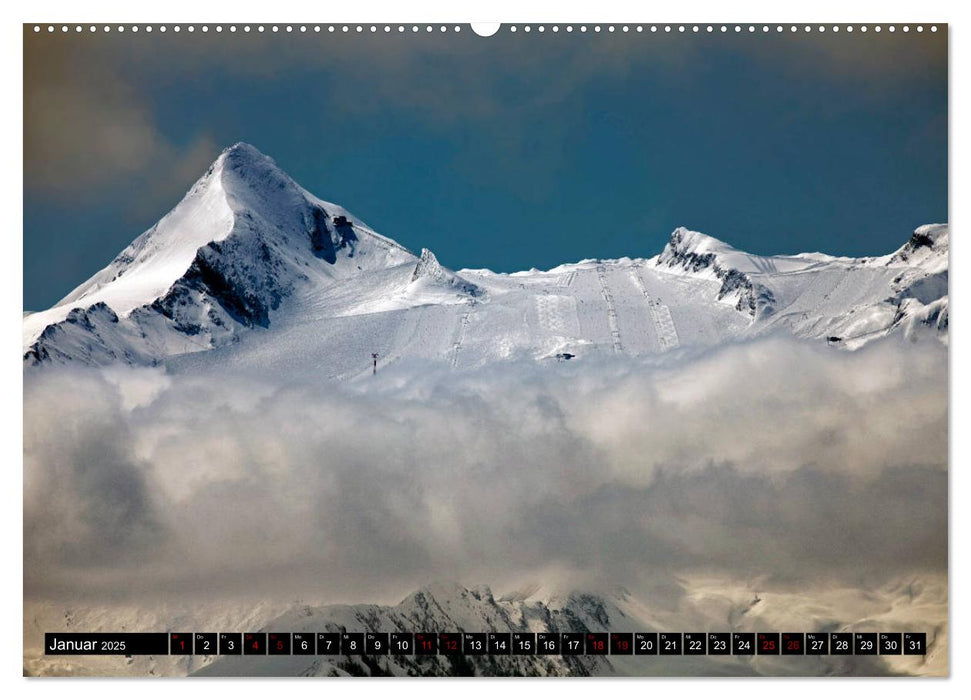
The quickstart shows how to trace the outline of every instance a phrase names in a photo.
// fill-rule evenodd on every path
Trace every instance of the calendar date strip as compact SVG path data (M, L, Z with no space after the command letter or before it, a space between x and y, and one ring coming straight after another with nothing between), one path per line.
M287 633L265 632L193 633L97 633L56 632L45 634L45 655L117 655L121 656L164 655L240 655L391 656L612 655L616 656L719 655L926 655L926 632L825 632L808 633L688 632L510 632L469 633L461 632L353 632Z

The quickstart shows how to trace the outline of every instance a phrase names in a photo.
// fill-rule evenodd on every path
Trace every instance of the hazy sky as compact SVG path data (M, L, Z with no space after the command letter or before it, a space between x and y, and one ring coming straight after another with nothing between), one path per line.
M679 224L703 231L756 253L816 250L849 255L881 254L897 248L918 224L947 221L947 31L915 33L680 34L508 32L486 39L464 32L293 34L151 32L35 34L30 26L25 31L25 155L24 308L46 308L111 260L123 247L171 208L223 148L241 139L257 146L310 191L349 210L411 249L430 248L450 267L488 267L502 271L550 266L587 257L653 256Z

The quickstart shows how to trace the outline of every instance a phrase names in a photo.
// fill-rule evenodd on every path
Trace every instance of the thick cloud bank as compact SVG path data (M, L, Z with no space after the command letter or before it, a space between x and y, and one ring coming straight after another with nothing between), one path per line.
M662 363L511 365L465 374L402 366L356 384L232 375L167 375L159 370L49 370L25 375L25 592L28 597L87 595L106 602L136 595L268 595L355 599L398 594L437 578L491 584L557 576L561 585L640 585L660 571L771 578L782 584L831 581L875 582L910 573L945 571L947 559L947 349L934 342L882 341L853 354L778 338L731 346L699 357Z

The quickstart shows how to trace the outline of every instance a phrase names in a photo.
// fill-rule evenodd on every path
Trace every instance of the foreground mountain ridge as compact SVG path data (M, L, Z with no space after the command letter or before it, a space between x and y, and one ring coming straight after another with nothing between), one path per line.
M906 631L920 626L921 615L946 609L946 586L932 576L925 580L906 577L871 591L845 591L826 607L810 594L798 591L753 593L749 586L697 581L692 584L693 593L674 604L668 594L644 598L619 587L611 590L554 590L536 586L499 596L486 585L469 587L447 581L425 585L391 605L363 603L327 605L233 602L139 608L27 603L25 622L25 667L31 675L250 676L651 676L852 675L877 676L898 674L939 675L947 671L947 623L928 628L928 656L703 656L489 655L477 656L319 655L265 656L61 657L43 655L43 633L52 629L95 631L139 630L220 629L294 633L341 632L470 633L493 632L650 632L702 630L754 632L760 630ZM844 625L834 625L836 619L856 620Z
M851 259L814 253L785 256L752 256L708 235L678 227L661 253L650 259L587 260L547 270L500 274L485 270L448 270L425 248L419 256L376 232L345 209L308 193L254 147L241 143L226 149L171 212L122 251L110 264L46 311L24 315L23 334L24 364L165 365L173 369L203 367L209 363L313 370L339 379L366 373L373 352L383 365L403 360L444 363L454 368L476 367L499 361L657 355L683 348L703 348L777 331L850 349L895 332L914 338L929 334L946 343L948 324L948 225L922 225L894 254Z

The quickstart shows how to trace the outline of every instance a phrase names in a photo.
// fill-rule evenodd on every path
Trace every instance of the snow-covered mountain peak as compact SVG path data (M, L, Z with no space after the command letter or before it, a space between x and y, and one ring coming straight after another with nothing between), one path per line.
M270 314L285 300L367 272L384 270L415 261L415 256L397 243L378 234L340 206L316 198L291 179L274 161L249 144L239 143L223 151L180 202L156 224L137 238L105 267L48 310L27 316L22 327L25 349L46 336L27 358L39 361L55 356L83 357L89 363L113 361L141 362L168 355L176 348L204 349L235 341L241 328L269 325ZM123 320L97 330L95 338L85 337L71 325L64 325L73 309L89 309L100 304Z
M411 280L416 281L424 277L439 278L445 273L433 252L426 248L422 248L420 258L413 272Z
M251 145L240 142L222 152L211 168L219 179L220 187L225 194L228 206L236 213L256 213L275 226L287 227L290 222L313 198L276 165L275 161Z
M695 273L705 271L718 273L718 271L735 270L741 273L755 271L761 267L752 260L758 257L737 250L730 245L712 236L682 227L679 227L672 232L670 239L656 260L656 266L678 268Z
M764 318L774 313L776 301L770 289L754 280L753 273L776 271L776 263L770 259L744 253L713 237L680 226L672 234L670 240L656 260L656 266L685 272L718 281L722 284L717 294L717 301L728 303L755 320Z
M278 170L274 160L270 157L264 154L254 146L248 143L240 141L224 149L221 153L216 162L218 164L226 163L227 161L242 165L245 167L253 167L253 165L273 168Z
M249 144L239 143L223 151L177 205L156 224L137 238L106 267L66 296L56 306L77 306L105 303L117 313L125 314L160 297L188 270L202 247L223 241L233 233L240 214L251 217L258 210L271 231L284 222L275 220L279 216L292 218L292 209L303 197L303 191L266 156Z
M168 214L121 252L108 266L70 293L58 305L87 305L103 301L122 316L141 306L155 301L200 263L199 256L233 255L236 264L247 265L278 252L290 264L302 269L320 259L334 266L339 258L358 258L352 270L398 264L414 258L407 250L370 230L364 223L339 206L314 197L279 168L273 160L249 144L240 142L224 150L183 198Z
M945 224L930 224L918 227L907 242L890 256L888 264L902 264L919 267L930 273L947 271L949 250L949 227Z
M411 284L443 291L457 293L462 297L474 298L481 295L482 291L478 286L441 265L432 251L424 247L411 275Z
M673 232L662 254L667 253L672 256L683 256L688 254L703 255L711 253L723 253L736 251L732 246L712 236L682 227L678 227Z
M455 581L435 581L426 584L417 590L409 594L401 601L401 605L412 608L420 608L430 606L437 606L441 604L454 604L465 599L484 600L491 603L495 600L490 589L485 586L473 589L469 589Z
M908 243L916 247L926 247L939 252L947 251L949 242L949 226L946 224L927 224L917 228Z

